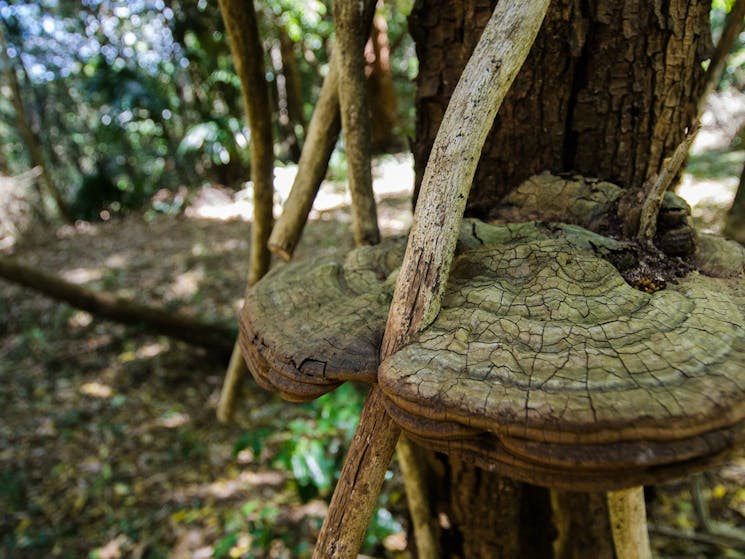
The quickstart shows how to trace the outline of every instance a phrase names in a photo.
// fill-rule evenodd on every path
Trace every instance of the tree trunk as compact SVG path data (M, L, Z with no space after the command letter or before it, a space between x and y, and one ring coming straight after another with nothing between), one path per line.
M251 243L249 271L247 285L251 286L264 276L269 269L271 261L271 254L268 247L268 241L273 225L273 166L274 162L271 114L262 47L253 0L220 0L219 5L227 31L233 62L240 81L247 118L251 134L251 179L253 183L253 216L251 230ZM240 358L240 349L236 339L226 375L225 385L218 408L218 417L224 421L228 420L233 412L237 390L248 371L244 360Z
M370 103L371 141L371 146L374 152L384 152L397 148L400 142L396 132L398 125L396 110L396 98L390 62L390 50L387 31L387 23L382 11L382 0L379 0L376 14L374 18L370 36L365 48L368 99Z
M681 141L697 115L697 103L703 87L704 70L700 67L710 47L709 2L676 0L663 3L652 0L610 1L554 0L532 52L501 108L485 146L468 203L468 213L483 216L508 192L525 179L545 169L554 172L575 171L588 176L600 177L626 187L643 185ZM490 14L490 3L485 0L468 0L445 7L433 0L417 0L409 21L420 61L417 97L417 136L414 147L418 184L446 105L464 65Z
M357 245L373 245L380 241L375 200L373 195L370 150L370 124L368 110L368 100L364 70L365 66L362 49L356 48L365 38L367 30L364 21L364 3L353 0L338 0L334 5L334 19L337 36L337 46L339 57L340 78L339 85L339 101L345 150L347 160L349 189L352 201L352 216L354 236Z
M702 64L710 47L709 2L674 0L664 3L652 0L609 1L554 0L531 52L502 105L484 146L465 213L486 218L504 195L532 175L547 169L556 173L573 171L614 182L625 187L640 187L662 167L663 160L681 143L697 116L697 103L705 85ZM437 492L438 512L448 516L451 527L444 531L443 550L444 557L494 558L529 557L611 557L609 524L595 525L586 540L565 541L554 555L550 550L530 548L538 538L521 536L536 519L527 520L522 510L546 519L551 515L547 491L513 483L494 474L450 459L447 467L432 472L440 481ZM418 190L433 143L455 85L497 1L473 0L445 4L432 0L416 0L409 22L420 63L416 97L417 137L413 145ZM577 533L576 526L592 507L605 508L589 497L565 499L554 522L558 533ZM553 539L546 531L542 537Z

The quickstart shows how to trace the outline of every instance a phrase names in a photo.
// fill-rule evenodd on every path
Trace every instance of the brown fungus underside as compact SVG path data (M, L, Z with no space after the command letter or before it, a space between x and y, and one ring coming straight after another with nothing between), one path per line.
M529 222L495 226L465 219L461 232L452 273L439 316L413 342L378 366L378 352L397 270L403 253L403 240L357 249L343 257L329 257L280 267L252 288L241 316L241 345L252 373L260 384L292 400L308 400L327 392L347 380L379 381L387 397L387 408L399 424L422 445L451 453L522 480L541 485L590 490L605 490L659 481L705 467L745 438L745 288L742 284L745 250L720 239L702 236L695 262L699 269L651 294L630 287L617 270L634 265L634 246L571 225Z

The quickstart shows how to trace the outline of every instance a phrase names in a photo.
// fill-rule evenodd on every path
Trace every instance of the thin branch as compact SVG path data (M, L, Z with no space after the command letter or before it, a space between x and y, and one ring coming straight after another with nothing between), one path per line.
M739 538L735 539L727 535L717 533L701 532L697 532L686 530L680 530L669 526L658 524L649 524L649 531L651 534L673 539L678 540L687 540L705 544L721 548L734 548L740 550L745 550L745 541Z
M657 225L657 219L662 203L664 195L677 175L685 160L692 144L700 127L698 121L677 147L672 156L664 160L662 170L648 189L640 214L637 238L643 242L650 243L655 236Z
M251 135L251 177L253 185L253 217L251 227L251 244L248 286L254 285L269 269L272 257L267 244L273 225L273 166L274 162L271 111L265 73L263 52L253 0L219 0L220 9L224 20L235 69L241 83L245 108ZM226 421L233 416L237 392L248 371L240 353L237 340L235 341L218 408L218 419Z
M317 194L326 173L331 155L337 142L341 127L341 121L338 109L338 56L335 52L331 59L329 72L325 78L309 125L298 165L298 170L289 195L271 234L268 243L270 250L286 261L290 260L298 243Z
M314 201L327 170L329 161L341 129L341 118L339 112L339 48L332 55L328 73L324 80L307 132L298 164L298 171L288 198L270 236L268 244L271 251L287 261L291 259L306 223ZM364 45L364 40L371 25L376 3L376 0L364 0L362 19L366 30L364 37L358 38L360 50Z

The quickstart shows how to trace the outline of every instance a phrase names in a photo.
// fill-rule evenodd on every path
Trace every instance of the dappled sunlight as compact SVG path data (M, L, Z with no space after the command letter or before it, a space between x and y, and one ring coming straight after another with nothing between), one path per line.
M128 264L130 259L127 255L120 253L116 253L107 257L104 261L105 266L110 269L113 268L124 268Z
M97 268L75 268L62 271L60 275L68 281L78 284L83 284L99 280L104 276L104 270Z
M172 429L186 425L191 419L189 414L170 410L165 413L157 420L156 424L161 427Z
M410 200L414 182L413 157L409 154L379 156L373 162L373 188L377 202L381 207L379 218L380 227L384 234L399 234L407 230L411 223L411 211ZM246 188L233 192L218 186L202 188L192 203L185 211L186 217L223 221L236 220L250 221L253 211L253 198L252 183L248 182ZM324 180L315 198L309 217L310 221L327 220L331 219L348 223L350 219L348 208L351 204L351 197L345 183L334 181ZM282 206L289 196L297 173L297 166L292 164L274 168L274 188L275 192L274 215L279 216L282 211ZM392 199L396 199L396 204L385 204Z
M691 205L694 222L704 232L709 233L720 234L723 218L733 201L738 182L738 177L730 177L713 180L698 179L689 173L684 173L682 181L676 191L682 197Z
M720 234L723 218L733 201L745 160L745 153L741 131L745 125L745 94L730 88L724 91L714 92L707 100L706 107L701 118L701 127L691 147L689 158L679 185L675 188L675 192L681 196L691 205L694 222L703 232Z
M147 343L141 346L136 350L135 354L138 359L151 359L172 348L170 342L166 340L157 342Z
M210 496L220 499L229 499L238 496L245 496L245 493L253 488L261 488L264 492L269 488L279 489L287 480L287 475L277 470L269 470L256 472L250 471L242 471L236 477L229 479L220 479L196 488L192 496Z
M74 311L70 317L67 322L71 328L84 328L90 325L93 320L93 316L89 313L85 311Z
M180 298L186 298L191 297L197 293L200 285L205 280L205 274L204 267L200 266L195 269L184 272L178 275L175 280L171 285L170 293L173 297Z
M80 388L80 392L85 395L101 399L108 399L113 395L113 391L111 387L105 384L95 381L91 382L87 382L82 384Z

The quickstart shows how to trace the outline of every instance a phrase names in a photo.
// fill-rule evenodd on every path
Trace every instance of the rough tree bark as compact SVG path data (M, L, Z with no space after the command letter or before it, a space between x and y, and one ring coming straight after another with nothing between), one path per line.
M652 175L661 171L664 158L674 152L697 117L697 103L704 86L704 72L700 64L709 50L708 4L705 0L658 2L651 0L610 1L554 0L531 52L498 113L483 149L465 213L487 218L506 193L534 174L546 170L556 173L574 171L629 187L641 187ZM474 0L443 4L434 0L416 0L409 23L421 65L417 82L417 137L413 145L418 185L453 89L496 1ZM496 501L503 505L495 514L505 521L522 517L516 511L549 502L545 491L521 485L511 489L493 473L466 473L470 466L446 462L438 477L437 510L449 516L451 528L443 533L445 557L548 557L552 555L523 549L521 553L500 552L496 549L464 549L465 543L488 532L496 520L487 513ZM556 557L603 557L597 545L610 541L608 524L589 525L585 538L577 538ZM573 526L586 514L589 503L574 499L563 506L564 526ZM592 503L598 514L604 515L606 507L603 498ZM511 521L518 534L529 527L524 520ZM479 484L461 483L471 475ZM513 497L507 501L499 494L502 490Z
M468 213L483 216L509 191L530 176L547 169L555 173L572 170L588 176L600 177L625 187L639 186L660 169L663 159L674 150L696 118L698 98L703 90L704 72L700 64L709 52L708 2L675 0L663 3L647 0L585 2L580 0L554 0L532 52L499 113L485 145L468 204ZM463 66L489 16L491 1L467 0L446 7L433 0L417 0L410 21L421 67L417 83L417 136L414 146L418 183L446 105Z
M241 85L246 113L251 133L251 177L253 184L253 216L251 228L251 245L248 282L249 288L269 270L271 259L268 243L273 224L273 147L271 113L261 43L253 0L219 0L220 9L226 26L232 57ZM237 342L235 342L218 409L218 417L222 420L228 420L232 415L238 388L248 372Z

